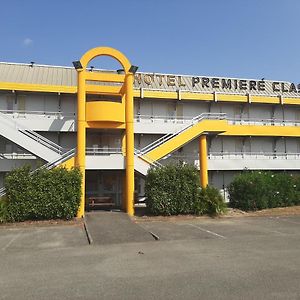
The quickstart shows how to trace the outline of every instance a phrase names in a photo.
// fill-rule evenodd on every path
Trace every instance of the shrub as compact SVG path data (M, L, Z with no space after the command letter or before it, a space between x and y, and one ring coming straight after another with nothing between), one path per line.
M5 183L7 203L7 213L6 217L8 221L40 220L45 219L70 219L75 216L79 206L81 191L81 174L79 169L73 169L69 171L61 167L50 170L42 169L32 173L29 167L23 167L14 170L7 175L5 179Z
M237 208L248 211L249 210L258 210L268 208L280 207L294 205L299 203L300 187L300 180L285 173L278 173L254 171L244 172L234 178L228 188L229 192L230 204L231 207Z
M202 209L201 214L206 214L214 216L215 215L219 215L225 213L227 209L227 207L221 194L219 190L214 187L210 186L207 186L207 187L200 190L199 195L198 202L200 208L202 205Z
M295 198L294 199L294 205L300 205L300 176L296 176L298 177L293 177L293 186Z
M5 197L2 197L0 200L0 223L6 222L7 218L7 202Z
M198 170L193 165L182 165L178 164L176 165L169 165L154 169L150 169L146 178L145 189L147 209L154 215L172 215L192 213L194 209L194 204L198 196L199 180Z
M151 169L148 173L146 179L145 189L147 209L154 215L167 215L190 214L195 214L199 215L206 214L215 215L224 212L226 207L223 198L218 190L212 187L201 189L199 185L199 171L194 166L177 164L178 165L169 165L155 169Z

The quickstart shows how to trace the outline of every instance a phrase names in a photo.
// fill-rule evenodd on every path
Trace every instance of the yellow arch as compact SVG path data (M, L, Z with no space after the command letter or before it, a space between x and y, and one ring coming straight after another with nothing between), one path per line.
M121 52L113 48L109 47L97 47L92 49L91 49L84 54L81 58L80 61L83 68L84 69L86 69L89 62L93 59L100 56L109 56L117 60L122 66L126 74L128 74L130 69L131 65L129 61L125 55Z
M94 81L121 82L125 85L120 91L123 97L125 97L125 127L126 149L126 210L129 215L134 215L134 139L133 116L134 111L133 106L133 86L134 74L128 70L130 70L131 64L124 54L114 48L106 47L97 47L88 51L80 58L81 68L77 69L78 77L77 108L77 147L76 164L80 169L82 173L82 184L81 189L82 193L81 198L80 205L77 216L80 217L84 216L85 200L85 161L86 131L87 126L86 117L86 95L88 88L85 81L91 80ZM99 56L108 56L117 60L123 67L125 75L109 74L92 74L86 70L87 66L90 61ZM98 91L104 91L107 86L95 85L91 85ZM113 92L106 90L106 95Z

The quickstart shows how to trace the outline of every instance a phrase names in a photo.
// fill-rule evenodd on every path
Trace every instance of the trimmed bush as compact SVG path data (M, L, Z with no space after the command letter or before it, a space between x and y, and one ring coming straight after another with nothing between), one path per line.
M230 201L230 207L237 208L247 211L252 210L259 210L269 208L289 206L299 204L300 188L300 182L299 178L295 178L285 173L278 173L254 171L248 171L236 176L229 186L228 188Z
M5 177L6 199L6 220L11 222L16 221L54 219L70 219L75 216L79 207L81 191L81 174L79 169L73 169L69 171L65 168L57 168L50 170L42 169L32 173L29 167L23 167L14 170Z
M194 209L194 204L198 196L199 182L199 177L197 169L193 166L189 165L182 165L179 164L175 165L169 165L154 169L150 169L146 178L145 189L147 209L154 215L172 215L192 213Z
M215 215L224 212L226 206L223 199L218 190L212 187L208 187L205 189L201 189L199 185L199 171L194 166L186 164L186 165L179 164L175 165L169 165L154 169L150 169L146 178L145 189L147 209L151 214L158 215L198 214L196 215L208 214Z
M5 197L2 197L2 199L0 199L0 223L6 222L7 218L7 202Z
M210 186L208 186L205 188L200 190L199 196L198 199L199 207L203 206L202 207L202 214L215 215L219 215L224 213L227 211L227 207L221 194L219 190L214 187Z

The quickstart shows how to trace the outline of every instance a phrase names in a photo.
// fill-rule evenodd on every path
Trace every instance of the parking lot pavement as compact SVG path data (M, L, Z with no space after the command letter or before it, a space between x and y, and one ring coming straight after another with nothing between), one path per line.
M131 242L120 244L88 245L82 228L74 226L55 226L47 228L35 228L4 230L0 228L0 300L37 299L112 299L116 300L155 299L173 300L180 299L234 299L261 299L265 300L282 299L300 299L300 261L299 257L300 241L300 216L281 217L260 217L205 219L198 218L173 221L143 221L138 224L147 230L151 230L161 238L157 241L141 242Z
M84 229L80 223L75 225L53 226L36 227L32 226L8 227L0 227L0 253L6 251L20 251L44 249L54 248L53 249L86 245L88 244Z
M212 239L232 239L236 238L272 236L273 235L277 236L292 235L299 236L300 222L300 216L277 216L275 217L253 217L209 219L205 218L179 219L172 219L172 221L165 220L155 221L152 220L140 222L140 224L145 230L150 231L159 237L161 241L168 240Z

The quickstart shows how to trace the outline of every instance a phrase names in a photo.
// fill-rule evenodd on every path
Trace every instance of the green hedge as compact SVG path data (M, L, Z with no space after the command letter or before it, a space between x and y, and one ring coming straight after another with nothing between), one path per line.
M147 208L150 213L156 215L201 214L218 214L224 212L226 206L218 190L212 187L201 189L199 185L199 171L194 166L186 164L187 165L176 164L178 165L169 165L154 169L150 169L146 177L145 190Z
M0 215L2 213L2 218L10 222L30 220L57 219L72 219L76 214L80 203L81 187L81 174L79 169L68 170L65 168L57 168L50 170L43 169L32 173L29 167L23 167L11 171L5 178L5 187L7 192L5 198L0 206Z
M259 210L268 208L281 207L295 205L300 205L300 178L291 176L291 175L284 173L278 173L255 171L247 171L235 177L228 188L230 201L230 207L237 208L247 211L252 210Z

